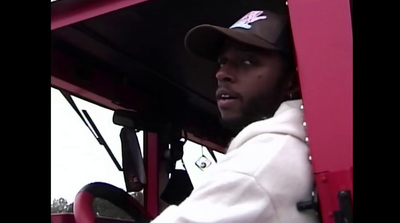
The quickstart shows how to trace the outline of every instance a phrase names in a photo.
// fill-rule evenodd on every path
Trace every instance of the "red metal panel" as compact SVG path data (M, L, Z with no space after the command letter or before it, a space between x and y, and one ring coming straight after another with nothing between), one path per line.
M334 212L339 210L338 193L343 190L350 191L352 201L353 193L353 101L352 29L350 5L349 0L290 0L288 4L292 27L304 104L304 112L309 143L316 183L318 197L323 223L334 223Z
M73 214L67 214L61 213L63 214L51 214L51 223L75 223L75 219Z
M353 96L352 33L350 7L349 0L291 0L288 5L290 14L298 65L304 103L305 119L307 123L307 129L314 168L316 172L335 171L352 166L353 155L352 151L353 141Z
M106 98L84 89L53 76L51 76L51 85L56 88L66 90L70 92L74 95L84 98L90 101L94 101L97 104L113 109L123 109L123 107L116 105Z
M340 171L325 173L317 174L315 178L317 185L317 192L320 205L320 209L322 214L322 218L324 223L334 223L334 212L340 209L339 205L338 196L339 191L351 190L351 200L353 200L353 193L352 189L353 187L353 183L352 168L345 170Z
M76 77L75 70L77 60L58 50L53 49L51 57L52 62L51 67L51 86L58 88L63 89L87 100L94 102L99 105L112 109L122 109L140 111L147 108L148 98L143 94L127 86L116 85L115 80L112 79L110 75L98 69L92 68L88 70L91 75L91 81L83 81Z
M65 26L91 18L97 16L120 9L137 4L148 0L112 0L114 1L106 0L80 0L78 1L68 0L64 1L56 2L52 4L51 23L51 30L53 30Z
M159 153L159 139L158 134L149 132L144 132L144 150L145 166L147 179L147 183L144 190L145 204L144 204L147 211L154 219L159 213L159 156L158 151Z

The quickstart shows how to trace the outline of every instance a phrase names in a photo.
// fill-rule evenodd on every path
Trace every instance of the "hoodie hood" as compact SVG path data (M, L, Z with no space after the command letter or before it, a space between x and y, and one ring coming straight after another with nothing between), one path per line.
M232 141L228 149L228 152L235 148L237 148L250 139L258 135L268 133L275 134L290 135L299 139L304 142L305 142L306 133L303 124L303 111L301 110L302 100L292 100L283 102L271 118L254 122L245 127Z

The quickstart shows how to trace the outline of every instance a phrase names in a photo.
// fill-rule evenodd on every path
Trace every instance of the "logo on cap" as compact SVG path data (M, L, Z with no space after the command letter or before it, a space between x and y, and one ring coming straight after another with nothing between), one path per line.
M252 23L259 20L268 18L266 17L268 16L259 16L264 12L262 11L252 11L248 13L243 17L231 26L230 29L235 28L239 28L250 29L251 27L250 23Z

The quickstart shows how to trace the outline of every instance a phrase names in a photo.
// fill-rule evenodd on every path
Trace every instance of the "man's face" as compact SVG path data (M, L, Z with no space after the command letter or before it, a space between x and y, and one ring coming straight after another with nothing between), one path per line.
M221 114L221 120L224 125L236 131L240 131L244 127L254 121L273 116L276 110L285 99L287 95L289 85L287 76L284 72L283 59L277 51L271 51L259 50L243 44L230 40L226 40L222 48L219 58L220 67L216 74L218 85L216 96L218 107Z

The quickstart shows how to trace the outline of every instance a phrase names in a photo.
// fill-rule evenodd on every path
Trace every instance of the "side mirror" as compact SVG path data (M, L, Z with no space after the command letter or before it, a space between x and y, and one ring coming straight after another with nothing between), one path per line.
M123 127L120 134L122 149L122 166L126 187L128 192L136 192L141 191L146 183L146 175L144 167L143 159L140 147L136 133L134 129L127 127Z
M137 113L128 111L118 110L114 112L113 119L114 124L124 126L121 130L120 135L122 150L122 166L127 192L136 192L141 191L146 183L146 176L142 154L136 132L138 124L142 126L144 122Z

